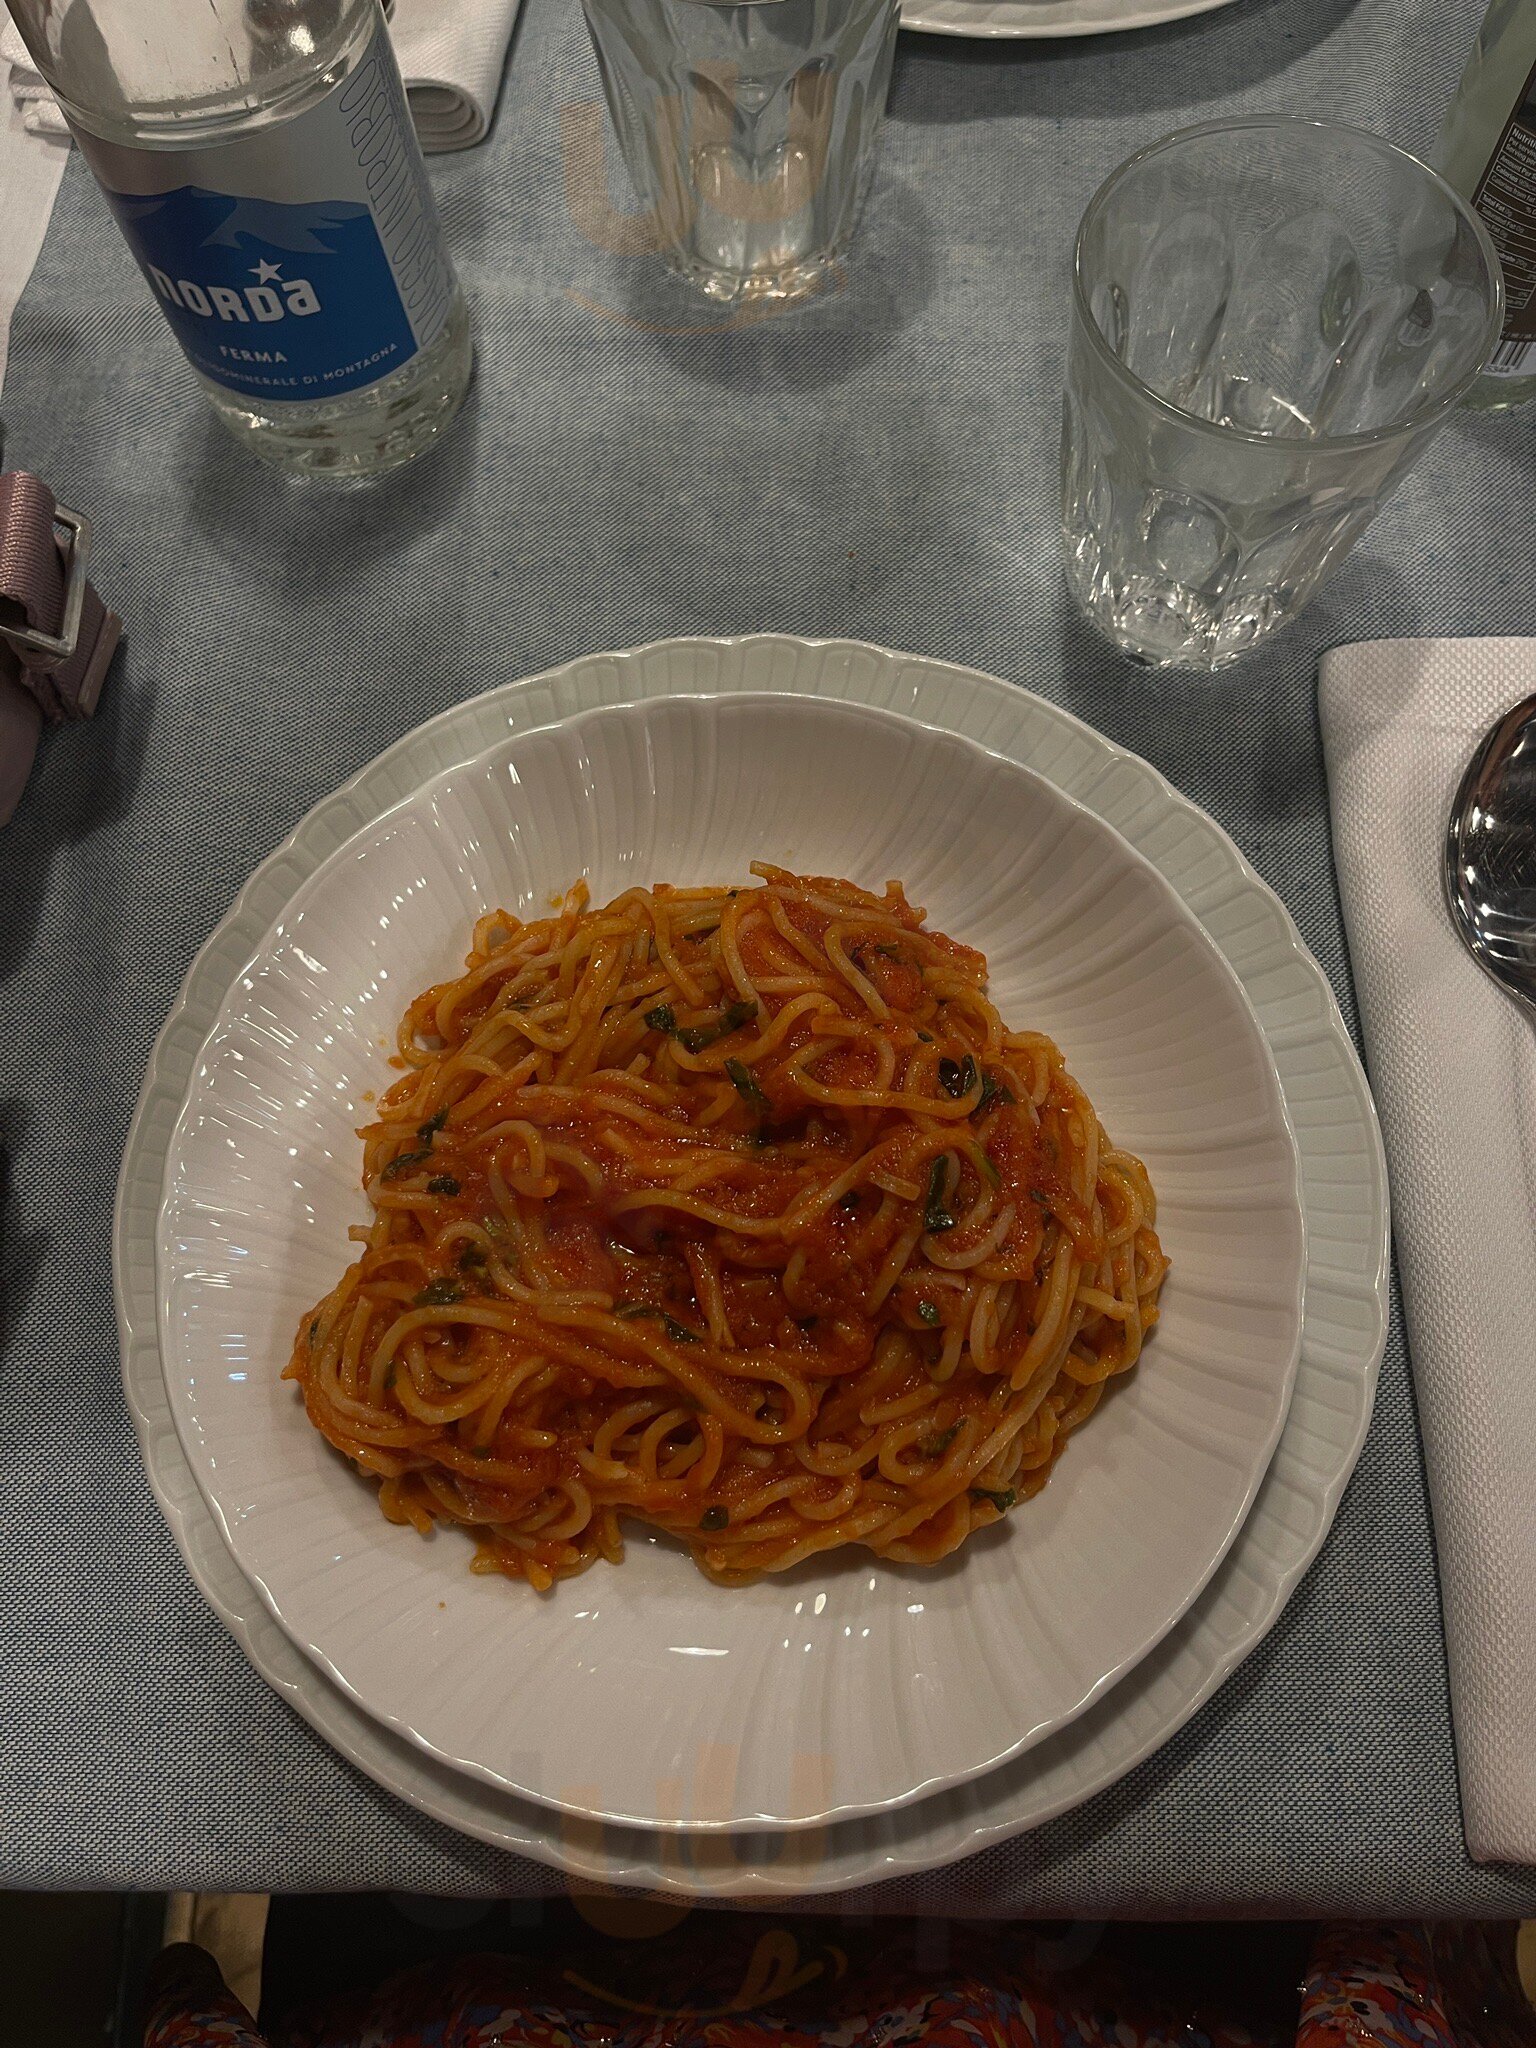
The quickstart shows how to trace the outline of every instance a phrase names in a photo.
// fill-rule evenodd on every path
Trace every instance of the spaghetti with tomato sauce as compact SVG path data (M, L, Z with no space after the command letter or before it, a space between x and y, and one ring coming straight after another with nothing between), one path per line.
M635 888L595 911L579 884L554 915L525 923L498 911L478 921L463 975L421 993L399 1028L401 1075L362 1134L371 1223L351 1230L362 1253L300 1327L289 1367L317 1429L378 1484L383 1514L427 1534L436 1522L463 1524L478 1539L472 1567L547 1586L621 1550L626 1516L673 1534L712 1579L734 1585L848 1543L901 1563L935 1563L1044 1485L1067 1440L1140 1354L1166 1270L1146 1168L1110 1142L1049 1038L1008 1029L987 997L984 956L928 928L895 882L882 894L756 864L757 888Z

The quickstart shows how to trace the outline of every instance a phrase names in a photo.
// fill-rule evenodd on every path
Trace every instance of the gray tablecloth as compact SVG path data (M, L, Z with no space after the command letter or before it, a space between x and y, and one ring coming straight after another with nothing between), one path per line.
M290 1714L245 1663L189 1581L144 1482L119 1390L107 1251L114 1171L146 1054L191 955L253 865L322 794L413 723L494 680L670 633L772 628L863 637L988 668L1060 701L1156 763L1219 818L1285 900L1350 1008L1312 703L1318 650L1353 637L1536 631L1532 508L1536 417L1460 419L1291 637L1216 683L1147 677L1087 635L1070 615L1056 558L1056 445L1069 236L1086 198L1118 158L1167 129L1220 111L1290 109L1349 119L1425 148L1474 34L1478 0L1240 0L1204 18L1128 37L1004 46L903 37L881 176L842 291L791 316L736 328L582 232L608 233L580 139L595 121L596 75L574 0L528 0L490 143L431 169L478 323L479 383L452 440L404 476L346 495L292 485L254 466L213 425L78 161L16 322L5 400L12 462L36 468L98 520L100 583L126 615L128 647L95 724L53 736L0 854L0 1091L9 1159L0 1384L0 1880L18 1884L551 1891L558 1881L426 1822L361 1780ZM1431 1536L1404 1347L1395 1323L1371 1437L1326 1549L1269 1640L1181 1735L1119 1787L1051 1827L954 1869L847 1902L982 1915L1536 1910L1536 1875L1470 1866L1460 1828Z

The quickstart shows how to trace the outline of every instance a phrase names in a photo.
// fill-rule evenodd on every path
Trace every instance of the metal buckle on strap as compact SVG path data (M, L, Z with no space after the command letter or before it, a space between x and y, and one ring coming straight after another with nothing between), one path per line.
M55 505L54 524L65 529L69 539L63 556L66 573L65 601L58 636L49 635L33 627L0 624L0 640L6 641L20 654L34 653L48 657L55 666L70 659L76 651L87 584L85 569L93 534L88 518L62 505Z

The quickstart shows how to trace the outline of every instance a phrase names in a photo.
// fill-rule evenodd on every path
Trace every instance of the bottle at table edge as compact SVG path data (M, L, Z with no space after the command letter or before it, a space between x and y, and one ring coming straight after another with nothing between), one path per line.
M468 313L446 250L379 0L6 0L22 36L58 101L147 281L220 419L253 454L288 471L345 478L374 474L414 458L441 435L459 408L473 368Z
M1433 160L1443 177L1474 204L1496 246L1505 272L1506 308L1502 338L1487 369L1466 402L1485 409L1505 409L1536 397L1536 0L1492 0L1463 76L1445 119Z

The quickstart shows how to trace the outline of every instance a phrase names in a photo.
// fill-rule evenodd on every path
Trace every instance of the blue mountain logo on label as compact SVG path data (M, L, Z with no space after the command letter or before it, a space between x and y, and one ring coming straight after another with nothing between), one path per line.
M416 352L416 341L368 206L346 200L292 204L238 197L188 185L162 195L107 194L121 226L184 351L203 375L239 393L291 402L317 399L356 390L400 368Z

